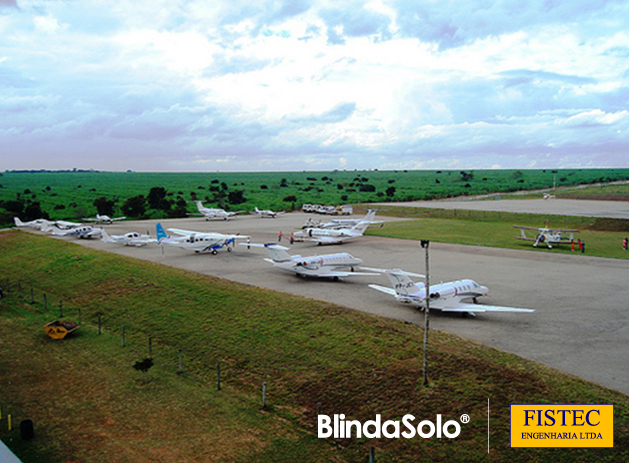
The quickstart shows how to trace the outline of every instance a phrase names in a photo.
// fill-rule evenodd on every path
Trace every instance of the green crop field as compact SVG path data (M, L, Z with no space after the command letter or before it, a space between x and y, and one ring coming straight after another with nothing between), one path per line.
M238 284L19 231L0 232L0 281L7 297L0 299L0 436L26 463L82 461L99 462L217 461L226 462L367 462L370 447L375 447L377 462L414 462L418 461L613 462L629 460L629 397L526 360L450 335L434 331L430 332L429 387L421 386L422 327L356 312L331 304ZM509 433L509 405L515 403L614 404L614 449L511 449ZM468 413L472 419L455 439L317 439L316 416L319 406L324 414L344 413L348 419L369 420L379 413L386 419L399 419L407 413L434 421L436 412L451 420ZM57 342L47 338L42 325L59 317L61 308L68 319L81 318L81 329L72 337ZM35 422L35 440L21 441L17 427L7 430L6 414L12 414L14 424L27 417ZM154 364L145 374L132 367L148 356L149 336ZM491 400L490 451L487 455L487 399ZM266 384L267 407L262 407L261 389ZM179 352L183 359L183 373L179 374ZM220 365L221 389L215 382ZM102 334L98 334L98 318L102 321Z
M482 246L563 254L573 254L579 250L575 247L574 252L568 244L557 245L551 250L544 244L533 248L533 242L515 239L521 234L513 225L536 227L543 227L547 222L549 227L581 230L573 236L586 243L586 255L613 258L629 258L629 253L622 249L623 239L629 235L629 220L568 216L464 210L453 210L399 206L387 206L384 215L412 219L396 222L389 222L382 228L373 227L367 230L368 235L415 240L425 239L437 242L478 246ZM369 206L364 204L355 208L355 212L366 211ZM536 235L536 231L530 230L527 236L532 237Z
M625 180L629 180L629 169L577 169L573 170L478 170L456 171L334 171L330 172L192 173L84 172L5 172L0 174L0 226L10 226L15 215L26 221L47 216L53 219L79 220L97 213L143 218L181 217L196 210L192 200L202 200L206 205L223 207L227 210L240 210L251 211L254 207L287 210L299 209L303 203L318 203L334 205L390 201L405 201L550 188L555 184L560 187Z

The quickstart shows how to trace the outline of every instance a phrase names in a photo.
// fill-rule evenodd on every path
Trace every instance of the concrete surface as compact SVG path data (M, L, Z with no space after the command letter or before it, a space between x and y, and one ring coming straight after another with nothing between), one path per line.
M433 283L463 278L471 278L489 287L492 297L482 301L488 304L533 308L537 312L530 314L504 313L483 314L468 318L431 312L431 327L462 336L629 394L628 354L629 350L629 260L604 259L582 255L560 255L545 253L430 243L430 261ZM306 280L272 268L263 258L269 256L264 249L239 246L232 252L219 251L218 255L198 254L181 249L151 245L139 248L72 238L58 238L100 249L161 263L231 280L335 303L366 312L423 325L423 314L409 307L399 304L392 298L367 286L372 283L389 286L387 276L354 277L338 282L327 280ZM313 243L296 243L289 253L307 255L347 252L363 259L367 267L398 268L424 274L424 251L417 242L367 236L342 245L317 246ZM254 243L276 242L279 230L285 235L282 244L287 245L289 233L300 227L310 215L293 213L270 219L242 215L230 221L205 221L201 218L163 220L164 226L201 231L250 234ZM155 220L104 225L111 235L129 231L148 232L155 236ZM560 201L550 200L543 204L559 205Z

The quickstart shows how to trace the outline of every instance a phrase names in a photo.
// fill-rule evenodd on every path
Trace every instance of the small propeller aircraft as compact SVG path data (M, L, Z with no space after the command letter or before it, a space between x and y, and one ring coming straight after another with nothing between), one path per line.
M194 251L198 253L205 251L210 251L213 255L217 254L218 249L226 247L228 252L231 252L233 244L236 239L245 239L251 237L240 235L228 235L219 233L207 232L201 232L169 228L168 231L180 236L172 237L166 234L162 225L159 222L156 226L158 244L168 246L173 246Z
M152 242L157 242L151 236L137 233L138 232L129 232L123 235L110 235L103 229L101 239L104 242L121 244L127 246L144 246Z
M51 232L52 235L57 236L73 236L77 237L81 239L89 239L95 237L101 237L104 230L101 228L95 228L87 225L83 225L78 227L62 230L56 230L50 227L44 230L45 231Z
M255 207L253 212L251 212L257 214L262 218L276 218L278 214L279 215L284 213L283 211L279 212L277 212L270 210L261 210L256 207Z
M269 253L271 259L265 258L264 260L273 264L274 267L285 271L291 272L303 277L308 277L331 278L336 281L343 277L354 276L361 276L378 275L378 273L355 272L355 268L363 264L362 260L347 253L341 253L317 256L303 257L299 255L288 255L287 248L274 243L262 244L244 243L240 243L240 245L259 247L265 247ZM339 271L339 269L350 269L347 271Z
M23 222L18 218L14 216L14 221L16 226L21 227L29 227L44 231L51 229L55 227L62 230L67 229L77 228L83 225L80 223L71 222L59 220L57 221L52 221L45 219L38 219L31 221L27 222Z
M370 222L370 225L377 224L383 225L382 221L373 221L377 211L373 210L369 210L368 214L364 218L360 219L334 219L329 222L319 225L318 228L327 229L348 229L353 227L362 221L366 221Z
M565 244L569 244L574 241L574 233L580 232L578 230L564 229L552 229L545 227L541 228L522 226L514 226L514 228L520 229L521 236L515 238L522 240L530 241L534 242L533 246L536 247L540 244L546 244L550 249L554 245ZM537 232L536 238L527 236L525 230L533 230ZM569 237L564 237L561 233L569 233Z
M483 305L477 303L477 298L488 295L488 288L480 285L474 281L469 279L431 285L428 293L430 310L435 309L444 312L457 312L465 315L483 312L514 312L527 313L534 312L533 309ZM400 269L392 269L385 272L391 281L393 288L384 287L370 283L369 287L393 296L399 302L418 307L424 311L426 307L427 293L425 284L413 282L408 273ZM473 303L465 302L470 299Z
M236 212L227 212L223 209L217 208L210 208L204 207L201 201L194 201L197 205L198 210L205 219L207 221L211 219L216 218L227 220L235 216L240 211Z
M106 215L102 215L98 214L93 218L83 218L82 220L89 222L101 223L106 224L111 224L115 221L119 221L127 218L124 216L120 217L112 218Z
M317 242L318 245L327 244L339 244L363 236L365 230L367 229L371 222L369 221L361 221L350 229L344 229L332 230L316 228L309 228L295 232L294 234L294 238Z

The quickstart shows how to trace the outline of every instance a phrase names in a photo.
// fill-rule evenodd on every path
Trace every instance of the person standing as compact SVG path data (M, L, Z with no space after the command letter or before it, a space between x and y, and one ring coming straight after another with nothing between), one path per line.
M626 236L623 240L623 251L626 251L628 247L629 241L627 237Z
M278 238L278 242L282 242L281 241L283 235L282 231L279 231Z

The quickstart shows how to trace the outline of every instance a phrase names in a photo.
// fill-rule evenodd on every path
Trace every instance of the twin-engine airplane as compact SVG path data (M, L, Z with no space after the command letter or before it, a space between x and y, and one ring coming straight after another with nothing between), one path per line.
M51 228L46 229L43 231L51 231L51 234L55 236L73 236L77 237L81 239L89 239L95 237L101 237L104 230L101 228L95 228L87 225L83 225L78 227L62 230L55 230Z
M254 213L258 215L262 218L276 218L278 214L283 214L283 211L279 212L271 211L273 210L261 210L256 207L255 207L253 212L251 213Z
M429 298L430 310L435 309L444 312L456 312L464 314L473 314L481 312L514 312L527 313L534 312L533 309L483 305L477 303L477 298L488 295L488 288L468 279L430 285ZM413 282L408 273L398 269L385 271L394 288L384 287L372 284L368 287L394 296L398 302L409 304L418 307L424 311L426 307L427 293L425 284ZM472 300L472 303L463 301Z
M378 275L378 273L355 272L355 268L363 264L362 260L347 253L341 253L317 256L303 257L299 255L288 255L287 248L274 243L264 244L240 243L242 245L264 247L268 250L270 257L263 260L273 264L275 268L293 273L305 277L331 278L336 281L343 277L354 276L361 276ZM349 269L345 271L341 271L338 269Z
M220 219L227 220L235 216L238 212L227 212L223 209L217 208L210 208L204 207L201 201L194 201L197 205L198 210L205 219L207 221L216 218Z
M121 217L112 218L106 215L102 215L98 214L93 218L83 218L82 220L89 222L102 223L112 224L114 221L118 221L126 219L125 215Z
M574 241L574 234L580 231L579 230L561 229L540 228L523 226L514 226L514 228L520 228L521 236L515 238L522 240L530 241L534 242L533 246L536 247L540 244L546 244L550 249L554 245L565 244L569 244ZM525 230L533 230L537 232L537 234L535 238L527 236ZM563 236L562 233L569 233L568 237Z
M152 242L157 242L151 236L137 233L138 232L130 232L123 235L110 235L103 229L101 239L103 242L114 243L123 245L128 246L135 246L137 247L144 246Z
M159 222L156 226L158 244L168 246L173 246L194 251L198 253L205 251L210 251L213 255L217 254L218 249L226 247L228 252L231 252L233 244L236 239L245 239L250 237L241 235L228 235L219 233L207 232L200 232L169 228L168 231L180 236L172 237L166 234L162 225Z
M350 229L344 229L332 230L316 228L309 228L295 232L294 234L294 238L307 240L317 242L318 245L329 244L339 244L363 236L365 230L367 229L371 222L369 221L361 221Z

